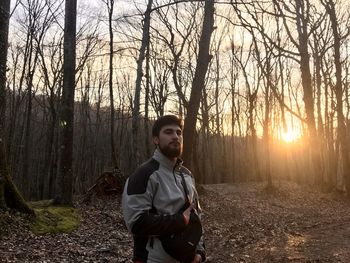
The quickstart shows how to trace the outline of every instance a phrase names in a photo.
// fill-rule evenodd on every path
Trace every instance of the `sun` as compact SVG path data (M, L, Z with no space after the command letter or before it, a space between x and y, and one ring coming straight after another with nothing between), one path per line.
M294 142L300 138L300 134L298 132L291 130L287 130L287 131L282 133L281 136L282 140L286 142L286 143L290 143Z

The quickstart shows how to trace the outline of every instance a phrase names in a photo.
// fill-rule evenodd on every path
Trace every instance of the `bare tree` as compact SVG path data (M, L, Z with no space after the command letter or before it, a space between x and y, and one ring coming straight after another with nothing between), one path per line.
M73 168L72 164L73 158L73 138L74 116L74 105L75 83L75 58L76 50L75 52L76 44L76 16L77 0L66 0L65 11L64 46L63 78L63 87L61 108L59 121L61 134L59 163L58 170L58 179L59 191L57 194L56 202L68 205L72 205L73 185Z
M18 190L14 184L11 178L8 166L6 153L5 146L5 141L3 131L5 126L6 92L7 51L8 47L8 34L9 30L10 8L10 0L0 1L0 208L4 208L9 207L14 208L22 212L33 214L33 210L28 206Z
M144 128L145 132L144 134L146 155L149 156L151 155L150 142L149 114L150 92L150 65L150 43L148 43L146 54L146 69L145 67L146 72L145 76L146 80L145 88L145 92L144 117Z
M113 167L119 166L118 165L118 156L115 143L114 136L115 136L114 132L115 128L114 129L115 119L115 114L113 84L113 63L114 49L114 45L113 22L114 0L105 0L104 3L106 4L108 12L108 16L109 38L109 84L110 106L110 129L111 151L111 158Z
M230 182L234 183L237 181L237 177L236 171L238 171L238 175L239 175L239 169L236 169L236 157L237 156L239 156L239 153L236 155L236 151L235 147L236 145L235 136L236 138L235 130L235 128L237 122L239 126L241 124L240 123L237 111L236 101L237 93L236 89L238 76L237 64L234 59L236 50L235 50L233 41L231 38L231 51L232 53L230 59L230 71L229 78L231 98L231 145L230 143L231 149L231 153L232 157L230 163L231 163L231 167Z
M137 71L135 88L135 92L133 104L132 121L132 158L136 166L140 162L139 149L139 142L138 138L139 132L140 107L140 100L141 88L143 73L143 62L145 57L146 51L147 46L149 46L151 16L153 0L148 0L147 8L144 14L141 45L137 62Z
M192 163L193 148L194 146L192 142L195 135L196 126L197 120L197 116L200 104L200 100L202 91L204 89L205 77L211 57L209 53L210 41L212 33L214 29L214 1L212 0L205 1L203 22L202 33L199 42L198 52L198 56L195 74L192 84L191 93L187 110L184 126L184 153L183 155L184 161L190 168Z
M348 196L350 197L350 168L349 151L348 142L346 136L346 127L344 115L343 110L343 93L342 76L341 53L341 34L340 36L338 21L335 9L335 3L331 0L321 0L322 3L326 10L326 11L330 18L333 35L334 43L334 62L336 70L336 80L335 89L336 97L337 105L336 103L337 119L337 126L338 135L337 135L340 147L343 169L343 175L345 180L345 184Z
M319 145L318 141L314 111L314 101L312 81L310 66L310 55L308 47L310 32L315 29L310 29L309 23L311 14L312 6L309 1L295 0L293 5L294 9L294 13L288 6L280 1L274 0L274 2L278 10L278 15L284 16L284 25L292 42L298 50L298 55L300 56L299 65L300 63L301 78L304 95L303 97L304 101L306 116L306 121L308 128L311 150L311 156L313 167L314 179L319 182L322 180L322 176L317 176L315 173L321 171L321 175L322 175L322 170L318 169L321 167L321 163L319 151ZM292 36L286 22L286 14L284 14L282 6L294 15L295 15L295 24L298 38L296 39Z
M158 9L157 12L160 20L164 25L168 31L168 35L161 34L160 29L152 29L157 32L156 37L162 40L170 51L172 56L169 61L165 61L170 69L172 74L173 85L174 85L180 104L187 108L188 106L188 100L186 97L186 90L183 89L186 84L183 80L184 77L190 78L189 74L185 74L179 69L182 67L181 60L183 60L186 54L186 47L195 42L191 37L191 34L197 30L196 25L196 16L193 16L193 13L196 13L200 7L199 5L195 5L191 3L189 8L185 8L185 15L182 16L178 5L171 6L162 9ZM176 21L173 26L172 21ZM183 78L181 80L180 73ZM172 17L169 15L173 13Z
M46 113L47 121L45 149L44 167L42 172L40 173L41 179L39 179L39 198L49 198L54 194L55 176L57 173L56 159L57 161L57 150L58 146L57 144L58 122L58 105L61 92L62 74L62 67L61 50L63 46L63 35L59 34L56 46L52 44L56 41L51 41L52 48L49 49L48 60L45 57L44 53L45 51L44 44L39 48L40 66L43 76L44 88L43 92L47 98L47 102L43 108Z
M48 6L50 2L34 1L28 1L27 6L22 3L23 8L27 11L28 20L27 33L28 57L26 69L26 84L27 88L26 93L27 100L26 101L27 106L26 111L26 116L23 124L24 130L23 143L24 147L23 151L22 170L22 185L27 187L23 187L23 193L27 196L31 196L32 186L32 180L29 180L30 168L29 162L30 162L32 151L32 142L31 138L32 136L31 132L32 130L31 125L33 102L33 95L35 94L34 85L34 75L36 71L39 57L40 46L47 31L53 21L54 15Z
M158 118L159 117L164 115L165 107L166 102L169 100L169 85L170 71L163 59L159 58L155 58L152 66L154 74L153 81L149 82L150 87L149 94L151 95L149 98L150 103L156 114Z

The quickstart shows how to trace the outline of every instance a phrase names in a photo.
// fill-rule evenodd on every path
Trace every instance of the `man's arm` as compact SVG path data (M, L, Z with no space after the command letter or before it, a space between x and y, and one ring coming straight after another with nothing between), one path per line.
M138 218L134 224L131 229L132 233L136 235L154 235L158 236L165 235L170 235L182 231L186 227L186 223L183 214L179 213L174 215L161 215L153 213L147 212L143 212L145 213L140 214Z

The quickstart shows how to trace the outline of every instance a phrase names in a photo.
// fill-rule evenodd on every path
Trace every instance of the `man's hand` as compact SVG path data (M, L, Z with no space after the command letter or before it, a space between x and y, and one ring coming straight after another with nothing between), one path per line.
M201 261L201 255L197 254L196 253L194 260L190 263L200 263Z
M195 208L195 205L192 203L183 213L184 221L185 219L185 223L187 226L190 220L190 216L191 210Z

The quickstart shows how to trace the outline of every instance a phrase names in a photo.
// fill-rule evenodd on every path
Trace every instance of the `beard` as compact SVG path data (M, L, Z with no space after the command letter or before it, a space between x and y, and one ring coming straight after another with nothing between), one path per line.
M173 146L174 143L170 143L170 144L163 146L159 145L159 148L162 153L169 158L173 158L178 157L182 154L182 144L178 143L177 148L174 144Z

